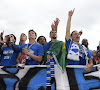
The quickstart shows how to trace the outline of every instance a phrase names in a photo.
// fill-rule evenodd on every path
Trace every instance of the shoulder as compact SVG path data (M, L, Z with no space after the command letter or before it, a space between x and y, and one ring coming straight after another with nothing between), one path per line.
M20 48L24 48L27 44L22 44L24 45L19 45Z
M37 47L43 47L41 44L37 43L34 45Z
M47 42L49 43L45 43L44 46L44 47L49 45L51 42Z

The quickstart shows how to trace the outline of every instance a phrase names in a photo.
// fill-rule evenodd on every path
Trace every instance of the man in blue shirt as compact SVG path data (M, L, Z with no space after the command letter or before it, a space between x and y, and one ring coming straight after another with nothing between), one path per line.
M85 69L87 71L91 71L92 67L93 67L93 63L89 55L86 55L83 48L79 43L80 37L80 33L77 31L76 30L71 33L71 36L70 34L71 20L71 18L74 12L74 10L70 10L72 11L69 11L68 16L68 18L66 30L66 48L68 55L67 56L68 60L68 64L71 65L86 65L86 57L88 57L89 63Z
M0 42L0 46L1 60L1 65L3 66L7 66L16 65L16 60L18 53L17 48L20 48L15 45L16 39L16 37L12 34L9 35L5 36L4 40L3 40L1 44ZM2 45L4 44L5 42L7 46L6 47ZM2 46L3 46L3 47L2 48Z
M21 48L20 52L17 58L17 63L21 62L19 61L20 59L21 54L23 53L27 56L26 59L26 65L38 65L42 60L42 58L44 54L43 46L41 44L37 44L35 40L37 36L36 32L33 30L29 30L28 34L29 38L29 43L27 44L22 45Z

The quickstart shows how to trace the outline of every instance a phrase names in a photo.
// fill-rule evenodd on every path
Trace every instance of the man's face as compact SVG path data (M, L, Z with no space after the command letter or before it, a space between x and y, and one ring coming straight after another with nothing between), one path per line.
M27 37L23 32L20 37L20 40L25 41L27 40Z
M36 39L36 35L35 32L31 31L30 31L28 35L29 35L29 39Z
M44 37L40 37L39 41L38 42L43 45L46 43L45 38Z
M13 35L11 34L10 33L9 37L11 41L16 42L16 40L15 40Z
M50 36L51 39L56 39L57 37L57 32L55 31L51 31Z
M80 35L78 31L74 31L76 32L73 32L71 37L74 42L79 42L80 38Z

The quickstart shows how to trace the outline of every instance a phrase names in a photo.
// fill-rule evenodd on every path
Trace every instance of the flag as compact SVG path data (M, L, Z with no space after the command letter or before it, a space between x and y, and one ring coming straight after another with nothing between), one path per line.
M46 69L47 71L46 65L29 65L31 66L25 65L25 68L20 70L17 70L15 66L0 66L0 90L46 90L46 75L47 77ZM55 65L55 81L52 85L51 83L51 90L100 90L100 63L99 65L95 65L90 72L88 72L84 70L85 66L77 65L78 66L72 65L72 66L67 65L67 66L64 73L62 73L60 69L59 69L57 65Z
M56 63L59 67L59 64L61 68L64 73L64 70L68 63L67 60L66 56L67 58L66 45L65 47L65 42L60 41L56 40L51 46L49 50L50 52L54 52L52 53L54 54L56 58L55 57Z

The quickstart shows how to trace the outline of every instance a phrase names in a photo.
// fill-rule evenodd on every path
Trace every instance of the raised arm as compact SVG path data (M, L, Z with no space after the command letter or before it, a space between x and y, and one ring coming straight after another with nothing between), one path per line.
M15 52L19 52L20 51L20 47L16 46L14 42L15 40L13 36L14 35L10 35L9 39L10 38L11 45L13 49Z
M69 10L68 17L66 30L66 39L69 40L70 38L70 31L71 23L71 19L75 9L74 9L70 11Z
M56 33L57 31L58 25L60 21L59 18L56 18L55 22L54 20L55 27Z

